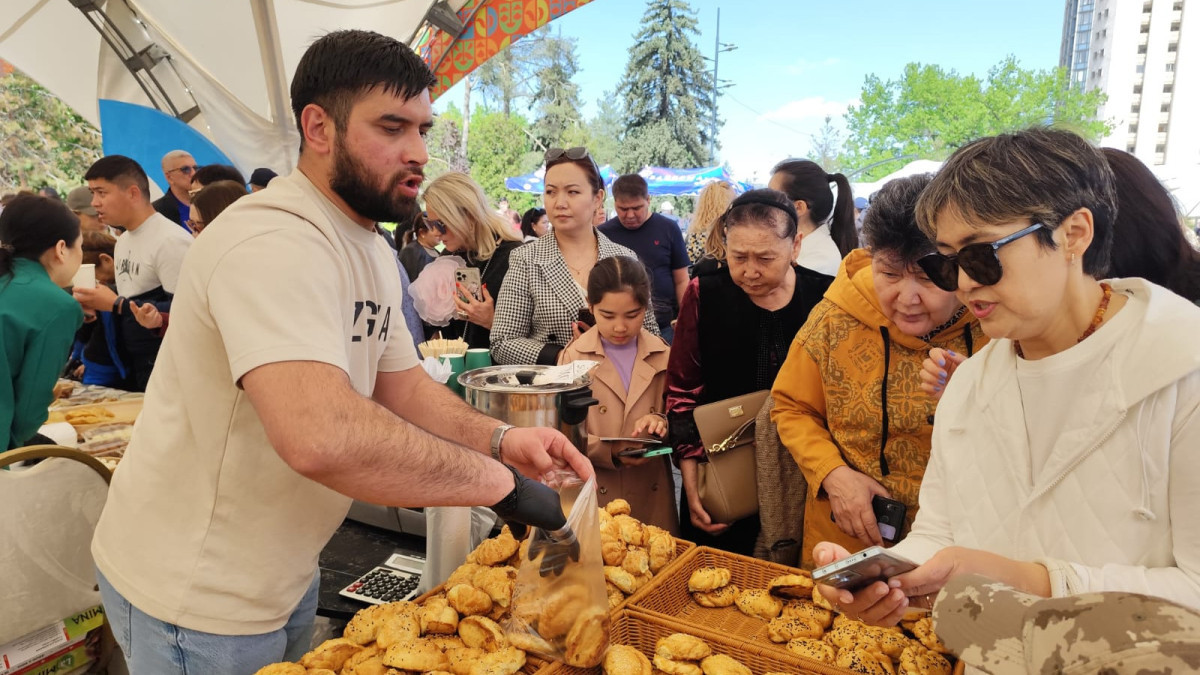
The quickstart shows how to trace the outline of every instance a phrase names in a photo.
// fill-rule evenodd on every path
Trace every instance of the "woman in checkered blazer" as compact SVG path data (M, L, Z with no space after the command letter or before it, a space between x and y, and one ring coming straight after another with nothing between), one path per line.
M553 232L512 252L507 276L496 302L496 313L491 334L492 360L499 365L534 364L555 365L564 346L582 332L578 323L587 304L584 291L590 271L598 260L615 256L637 258L634 252L611 241L592 226L592 216L603 203L605 192L600 172L584 148L551 148L546 154L544 203ZM651 312L647 312L644 324L655 335L659 334Z

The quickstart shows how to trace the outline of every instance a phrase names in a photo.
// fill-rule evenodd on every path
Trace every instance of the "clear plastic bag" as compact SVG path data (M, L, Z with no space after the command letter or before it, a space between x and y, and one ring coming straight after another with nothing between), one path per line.
M603 571L595 478L583 482L571 471L559 471L543 477L543 481L559 493L568 526L574 533L579 545L579 560L567 562L560 574L546 573L546 567L558 567L545 559L549 555L565 555L552 545L544 546L551 535L534 527L521 548L522 563L518 571L510 616L504 627L508 638L516 647L578 667L593 667L600 664L609 642L609 610ZM535 551L531 560L527 551Z

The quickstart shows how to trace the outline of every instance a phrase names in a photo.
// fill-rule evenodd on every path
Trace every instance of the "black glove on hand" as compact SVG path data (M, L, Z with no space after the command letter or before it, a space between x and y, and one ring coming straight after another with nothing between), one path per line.
M541 575L560 574L570 559L578 562L580 554L579 545L574 533L568 526L561 507L559 495L552 489L538 481L527 478L511 467L507 467L512 471L515 481L514 490L491 509L508 524L515 538L523 539L527 526L539 527L540 533L531 543L529 549L529 559L534 560L541 552L545 553L540 570Z

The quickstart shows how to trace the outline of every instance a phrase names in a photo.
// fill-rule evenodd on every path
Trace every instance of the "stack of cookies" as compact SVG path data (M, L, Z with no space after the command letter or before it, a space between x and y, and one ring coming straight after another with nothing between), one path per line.
M629 503L623 499L615 499L600 509L601 545L609 607L614 609L621 604L626 597L638 591L676 558L676 541L670 533L659 527L644 524L631 516Z

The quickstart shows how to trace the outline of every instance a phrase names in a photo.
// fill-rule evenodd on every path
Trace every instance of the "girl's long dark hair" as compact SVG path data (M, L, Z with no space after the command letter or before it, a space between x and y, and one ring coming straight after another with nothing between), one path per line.
M855 220L852 189L847 178L841 173L829 174L817 164L808 160L785 160L774 167L771 175L782 174L781 190L793 201L804 201L808 206L812 221L819 225L828 221L831 237L843 257L860 245ZM837 185L837 196L835 202L831 182Z
M13 263L17 257L38 261L43 253L62 241L71 246L80 238L80 226L78 218L63 201L32 194L19 194L0 211L0 277L7 277L12 273Z

